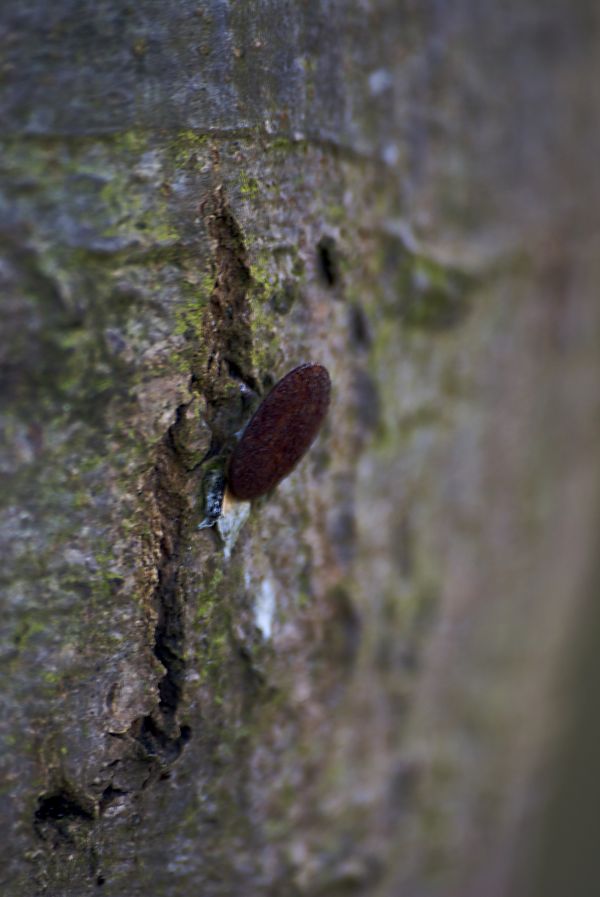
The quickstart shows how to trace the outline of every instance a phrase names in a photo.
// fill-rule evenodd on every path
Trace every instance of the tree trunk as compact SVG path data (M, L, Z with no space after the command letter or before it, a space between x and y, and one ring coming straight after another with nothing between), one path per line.
M110 895L469 897L531 896L553 834L541 835L553 777L545 774L567 725L572 697L562 676L586 626L600 483L598 156L594 90L600 77L597 21L591 0L436 3L329 0L244 3L31 1L2 9L1 262L3 289L2 402L3 712L1 716L3 892L12 897ZM226 502L238 535L200 528L207 491L261 396L293 366L312 359L328 366L333 384L331 412L317 442L288 480L249 506Z

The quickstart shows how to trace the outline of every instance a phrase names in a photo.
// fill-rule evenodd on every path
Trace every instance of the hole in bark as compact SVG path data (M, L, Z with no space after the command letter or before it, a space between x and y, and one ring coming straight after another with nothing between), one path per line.
M336 285L339 279L338 253L335 241L331 236L322 237L317 246L317 254L318 268L321 279L327 286L331 288Z
M40 798L38 802L38 807L35 813L35 821L40 822L54 821L69 818L73 819L76 818L88 820L93 820L93 814L86 808L73 796L64 791L58 791L50 795Z
M100 875L98 875L96 879L96 885L98 886L102 886L104 885L106 880L104 876Z
M117 798L127 793L127 792L109 785L108 787L104 789L100 802L100 811L101 813Z
M185 746L191 738L191 728L185 724L179 730L179 734L175 737L161 728L150 715L138 720L133 731L134 736L143 748L149 757L157 757L164 763L172 763L177 760Z
M180 731L180 742L184 745L188 743L191 738L192 731L190 725L182 725Z
M363 310L358 304L354 304L350 309L349 316L349 326L351 338L354 344L359 348L368 349L372 343L370 331L367 319Z
M66 843L73 843L74 827L92 822L94 818L92 807L79 798L69 789L63 787L40 797L33 819L33 826L37 836L43 841L47 841L56 845L61 842Z

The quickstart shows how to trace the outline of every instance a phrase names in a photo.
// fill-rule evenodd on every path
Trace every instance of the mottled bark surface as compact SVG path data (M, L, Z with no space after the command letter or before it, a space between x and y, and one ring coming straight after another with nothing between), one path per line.
M558 683L581 630L598 513L600 420L598 177L594 92L600 76L593 2L324 2L96 2L8 3L0 14L2 372L2 680L1 891L12 897L341 895L388 897L487 897L528 893L527 871L549 782L544 774L572 698ZM206 483L220 470L260 397L289 369L309 359L327 365L333 381L331 412L312 451L275 492L255 501L235 543L199 526Z

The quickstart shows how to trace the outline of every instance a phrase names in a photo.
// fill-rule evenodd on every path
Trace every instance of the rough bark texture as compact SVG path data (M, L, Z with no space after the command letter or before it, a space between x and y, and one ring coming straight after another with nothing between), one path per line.
M598 509L600 421L598 174L594 90L600 79L597 20L591 0L440 2L328 0L278 2L33 0L4 5L0 22L2 370L2 708L1 889L12 897L334 895L487 897L528 892L528 868L549 779L542 774L571 700L557 685L581 624ZM290 368L310 359L327 365L334 385L326 429L301 465L274 493L256 501L235 545L197 526L203 515L202 489L224 463L259 397Z

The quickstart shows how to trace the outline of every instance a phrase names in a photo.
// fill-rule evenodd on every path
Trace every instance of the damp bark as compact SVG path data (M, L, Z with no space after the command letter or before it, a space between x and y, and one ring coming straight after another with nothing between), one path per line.
M0 646L6 708L0 720L5 788L0 792L1 878L10 897L110 895L402 895L531 895L548 849L531 842L550 783L543 775L571 700L558 675L585 626L598 499L598 362L597 144L593 90L599 76L591 2L468 5L290 2L274 18L272 4L173 3L163 10L146 1L128 14L114 1L76 17L60 2L2 10L3 91L0 178L0 275L6 312L0 340L3 637ZM231 454L258 405L287 372L311 359L327 366L335 390L331 410L310 450L275 491L257 497L232 547L202 522L205 485L226 472Z

